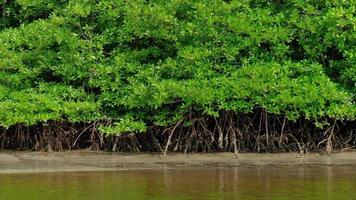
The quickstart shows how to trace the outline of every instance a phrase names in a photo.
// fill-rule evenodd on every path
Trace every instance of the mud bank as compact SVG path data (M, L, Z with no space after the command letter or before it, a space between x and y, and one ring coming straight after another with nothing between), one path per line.
M245 153L239 154L238 159L235 158L234 154L230 153L196 154L170 154L165 158L158 154L142 154L114 153L91 151L77 151L48 153L42 152L12 152L2 151L0 154L0 174L9 173L26 173L49 172L103 171L126 170L161 169L191 168L200 167L206 168L217 167L241 167L264 166L287 167L310 166L356 166L356 152L349 152L337 153L329 155L312 154L308 154L301 156L299 154L291 153L269 154L261 154Z

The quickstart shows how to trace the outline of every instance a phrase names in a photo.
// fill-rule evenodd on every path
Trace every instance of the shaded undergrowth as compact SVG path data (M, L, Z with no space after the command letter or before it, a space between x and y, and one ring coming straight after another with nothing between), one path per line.
M352 149L356 147L356 131L354 122L331 121L323 128L315 127L313 122L303 119L289 121L285 116L275 115L270 115L262 109L255 113L239 115L229 112L224 112L217 118L206 116L189 116L190 119L182 120L169 127L162 127L152 124L145 133L129 133L105 136L99 133L98 126L109 122L97 121L89 123L50 122L33 126L16 125L0 131L0 149L51 151L59 151L75 149L85 149L130 152L161 152L165 155L169 152L182 152L186 153L199 152L232 152L236 154L240 152L298 152L302 153L315 152L325 152L329 153L334 151Z

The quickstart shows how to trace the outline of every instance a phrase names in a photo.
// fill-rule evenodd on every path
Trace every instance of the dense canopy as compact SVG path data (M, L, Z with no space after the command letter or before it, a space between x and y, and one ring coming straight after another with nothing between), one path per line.
M152 126L169 127L183 121L188 127L198 115L217 119L228 112L245 115L258 114L260 110L276 116L283 116L292 121L303 118L321 127L334 120L354 121L356 117L355 92L356 84L356 0L350 0L187 0L43 0L7 0L0 3L0 125L5 128L20 124L30 126L55 121L64 121L72 123L89 123L100 121L100 132L115 135L127 132L145 132Z

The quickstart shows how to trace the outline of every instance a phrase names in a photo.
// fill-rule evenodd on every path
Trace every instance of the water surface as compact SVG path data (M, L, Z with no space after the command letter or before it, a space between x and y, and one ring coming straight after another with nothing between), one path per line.
M0 175L0 200L19 200L25 199L29 200L42 199L62 200L69 199L82 200L107 199L130 200L215 200L223 199L256 200L329 200L333 199L340 200L356 200L356 170L354 166L333 166L283 167L256 166L252 167L221 167L174 169L166 169L127 171L99 172L44 173L26 174L7 174Z

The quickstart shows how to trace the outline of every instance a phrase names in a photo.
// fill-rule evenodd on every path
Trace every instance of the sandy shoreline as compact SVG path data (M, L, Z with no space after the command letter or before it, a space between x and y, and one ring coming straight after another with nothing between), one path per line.
M57 172L95 171L130 170L157 169L165 169L186 168L201 167L205 168L214 167L241 167L264 166L289 167L314 166L356 166L356 152L349 152L337 153L330 155L309 154L301 156L295 153L264 154L244 153L239 154L238 160L232 153L192 154L171 154L164 158L159 154L135 154L86 151L54 152L55 153L35 152L14 152L0 151L0 174L17 173Z

